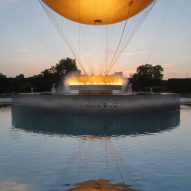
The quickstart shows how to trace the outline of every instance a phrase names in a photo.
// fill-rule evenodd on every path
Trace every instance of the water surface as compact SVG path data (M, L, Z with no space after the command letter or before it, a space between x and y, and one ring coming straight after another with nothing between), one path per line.
M126 185L133 190L148 191L191 191L191 183L190 179L191 175L191 107L187 106L181 106L180 112L178 111L156 114L119 116L114 116L110 117L106 116L65 116L59 111L48 111L41 109L17 107L0 107L0 191L57 191L73 189L77 183L82 183L101 180L108 181L114 185L119 184Z

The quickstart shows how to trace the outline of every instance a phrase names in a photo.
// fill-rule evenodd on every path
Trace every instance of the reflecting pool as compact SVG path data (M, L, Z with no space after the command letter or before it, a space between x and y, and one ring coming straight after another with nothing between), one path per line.
M92 191L96 190L109 191L127 190L131 191L135 190L142 191L191 191L191 129L191 106L181 106L180 111L169 112L157 114L150 114L118 116L77 116L65 115L59 110L46 110L38 108L15 106L13 107L0 107L0 191L58 191L69 190L73 191L77 190Z

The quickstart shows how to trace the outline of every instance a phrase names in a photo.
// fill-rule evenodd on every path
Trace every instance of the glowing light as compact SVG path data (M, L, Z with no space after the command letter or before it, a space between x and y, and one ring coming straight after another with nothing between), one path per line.
M153 2L153 0L98 0L93 0L89 1L85 0L81 1L77 0L42 0L45 4L58 13L63 16L73 21L80 23L94 25L102 25L113 24L127 19L137 14L143 10Z
M65 81L66 85L70 86L75 85L124 85L125 81L125 79L123 77L119 76L76 76L78 77L74 76L76 77L71 77L69 78Z
M92 135L90 136L91 135L87 136L83 139L91 141L97 141L102 140L106 141L112 139L110 137L98 136Z
M80 183L76 184L76 188L71 189L70 191L82 191L80 190L87 191L95 191L99 190L106 191L123 191L121 190L128 191L133 191L133 189L131 189L128 185L122 184L113 184L108 181L108 180L101 179L99 180L90 180L86 182L82 183Z

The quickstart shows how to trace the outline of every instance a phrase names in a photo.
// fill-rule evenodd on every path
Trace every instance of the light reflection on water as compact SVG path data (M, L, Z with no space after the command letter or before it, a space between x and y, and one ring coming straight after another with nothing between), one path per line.
M180 190L187 191L191 191L191 184L189 178L191 175L191 166L190 162L191 154L189 148L191 146L190 137L191 133L189 129L190 121L188 116L191 116L191 111L190 107L184 107L179 111L158 114L118 116L63 116L62 111L50 111L34 108L18 107L0 109L0 187L3 182L11 181L26 186L27 190L39 191L67 190L72 188L76 183L104 179L109 180L115 184L127 184L132 188L137 190L154 191L168 190L176 191Z

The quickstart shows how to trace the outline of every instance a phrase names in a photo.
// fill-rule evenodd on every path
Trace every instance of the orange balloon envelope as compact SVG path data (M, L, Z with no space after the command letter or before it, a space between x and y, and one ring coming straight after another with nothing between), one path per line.
M137 14L143 10L153 2L155 0L42 0L45 4L58 13L62 16L76 22L85 24L94 25L103 25L112 24L123 21Z

